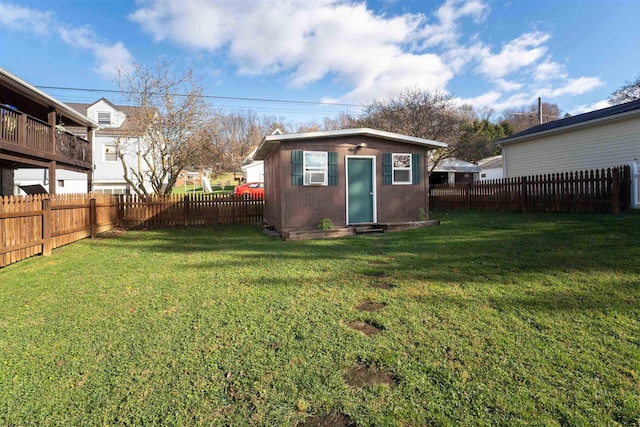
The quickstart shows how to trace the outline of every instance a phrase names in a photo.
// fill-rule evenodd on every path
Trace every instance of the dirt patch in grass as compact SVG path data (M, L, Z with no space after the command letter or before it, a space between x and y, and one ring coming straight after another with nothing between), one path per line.
M297 427L356 427L356 424L346 415L342 413L337 413L337 414L322 416L314 416L310 417L305 421L298 424Z
M361 303L356 307L357 310L362 311L373 312L382 309L386 306L386 304L377 302L370 301L366 301Z
M388 277L388 274L384 271L372 270L364 273L365 275L369 277L382 278Z
M358 364L351 367L347 372L344 377L345 382L349 385L355 388L359 388L381 384L391 387L396 386L396 381L392 375L386 372L380 370L374 367L368 367L361 364Z
M366 322L358 321L352 321L347 324L350 328L358 331L363 333L368 336L375 335L381 332L384 328L379 325L374 325Z
M376 266L378 267L383 266L388 264L388 261L383 259L375 259L370 261L367 263L371 266ZM381 255L383 254L379 254L377 255Z
M117 237L125 233L126 233L127 230L123 228L113 228L113 229L96 234L98 238L110 238Z
M386 281L374 281L369 284L369 287L380 289L389 290L394 288L398 286L394 284Z

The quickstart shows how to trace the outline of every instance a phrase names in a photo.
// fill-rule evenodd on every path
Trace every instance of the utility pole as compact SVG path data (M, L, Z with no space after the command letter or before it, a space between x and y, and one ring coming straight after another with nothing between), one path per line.
M542 124L542 104L541 97L538 97L538 118L539 124Z

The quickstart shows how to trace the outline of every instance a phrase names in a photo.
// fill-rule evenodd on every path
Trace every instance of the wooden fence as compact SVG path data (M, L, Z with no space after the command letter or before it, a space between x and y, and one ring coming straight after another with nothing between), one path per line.
M161 228L166 227L241 223L259 223L263 221L264 202L262 198L253 197L247 198L241 198L228 195L210 194L174 194L165 196L152 196L144 199L134 195L120 196L118 222L121 227L128 228Z
M104 194L73 194L69 195L45 195L0 197L0 268L37 254L49 255L52 249L56 248L116 227L131 228L153 228L231 223L260 223L263 219L263 200L255 198L238 198L225 195L206 194L157 196L142 199L136 196L119 196Z
M575 172L571 172L502 179L452 186L435 186L430 189L430 208L434 210L468 210L542 212L618 212L631 209L630 191L631 177L629 165L614 168Z
M66 194L62 195L44 195L0 197L0 268L31 256L40 254L49 255L53 249L86 237L94 237L97 233L111 229L116 225L118 209L117 198L111 195Z

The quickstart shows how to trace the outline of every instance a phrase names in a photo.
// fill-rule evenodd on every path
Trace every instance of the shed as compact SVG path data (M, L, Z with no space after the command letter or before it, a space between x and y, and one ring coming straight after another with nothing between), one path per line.
M447 147L446 143L366 128L265 136L256 150L254 160L264 160L265 204L264 218L266 222L284 235L292 231L315 229L323 220L328 219L338 228L377 224L394 224L417 221L422 211L428 215L428 191L427 164L429 149Z

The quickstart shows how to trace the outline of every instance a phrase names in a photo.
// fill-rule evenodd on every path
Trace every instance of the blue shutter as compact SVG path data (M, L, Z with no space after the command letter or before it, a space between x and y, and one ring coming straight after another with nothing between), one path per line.
M414 185L418 185L420 184L421 176L421 172L420 168L421 164L420 159L420 154L412 154L412 184Z
M328 186L338 186L338 157L337 152L328 152Z
M392 183L392 176L393 172L392 167L392 154L390 153L383 153L383 184L386 185L391 185Z
M303 180L303 151L299 150L291 151L291 172L292 186L302 186L304 181Z

